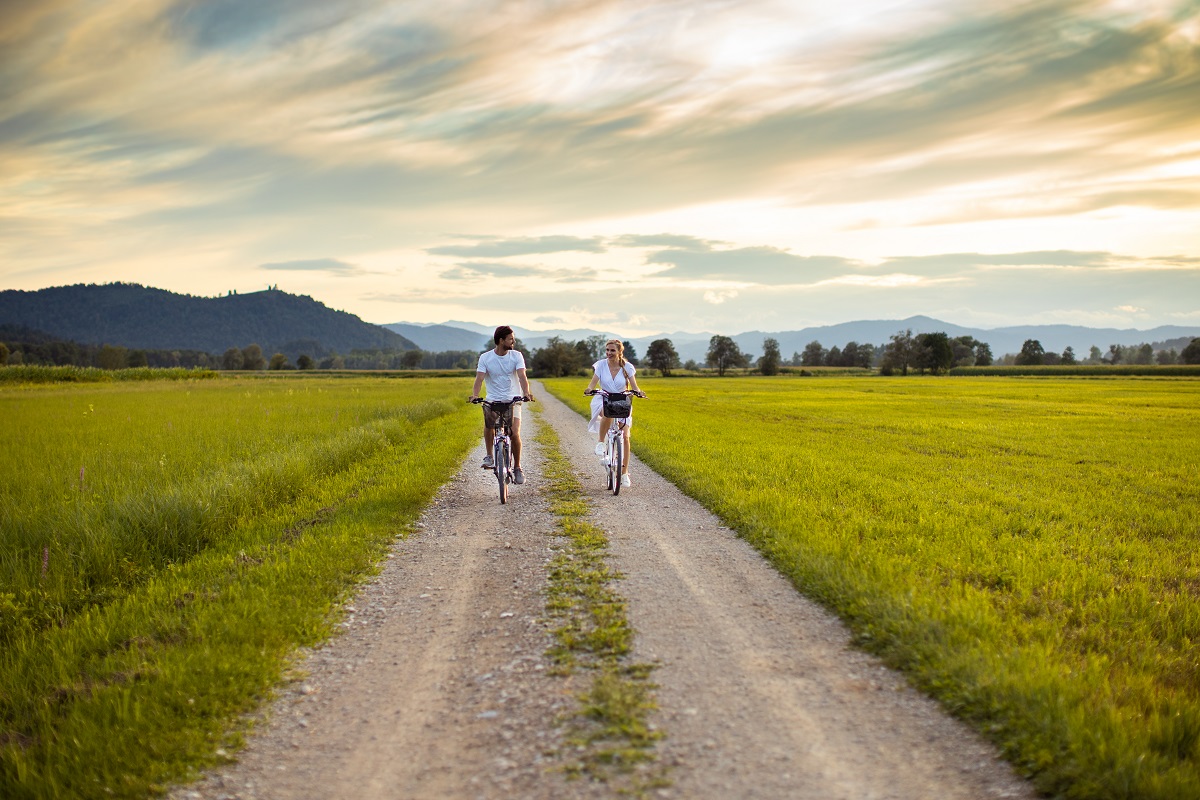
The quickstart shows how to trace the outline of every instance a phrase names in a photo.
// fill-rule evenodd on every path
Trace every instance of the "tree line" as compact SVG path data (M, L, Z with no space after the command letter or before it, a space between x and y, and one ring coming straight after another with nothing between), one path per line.
M883 375L918 373L941 374L954 367L1010 365L1149 365L1200 364L1200 338L1194 338L1178 351L1173 346L1156 349L1150 344L1127 346L1112 344L1106 353L1093 345L1085 358L1079 358L1069 346L1061 353L1047 352L1037 339L1026 340L1020 352L995 359L989 344L969 336L951 337L944 332L914 333L909 329L894 333L888 342L878 345L852 341L826 349L819 341L812 341L785 361L776 338L764 338L759 357L744 352L731 336L712 335L703 365L723 377L729 370L754 368L763 375L778 375L783 367L831 367L876 369ZM258 343L228 348L220 357L198 350L133 349L114 345L90 345L56 339L27 327L0 325L0 364L76 365L113 369L132 367L199 367L227 370L464 370L474 368L480 352L473 350L440 351L377 349L338 354L312 339L293 342L268 357ZM593 335L574 342L552 336L543 347L531 351L519 338L515 347L524 355L532 377L561 377L586 373L592 364L603 357L607 336ZM630 341L624 341L625 359L636 365L643 364L667 377L677 370L696 371L703 367L694 360L682 362L671 339L665 338L652 341L641 359Z

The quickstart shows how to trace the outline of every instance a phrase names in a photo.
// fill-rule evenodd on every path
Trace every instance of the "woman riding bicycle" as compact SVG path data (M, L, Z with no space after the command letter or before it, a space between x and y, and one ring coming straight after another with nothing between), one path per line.
M584 393L589 393L598 388L605 392L614 393L630 391L642 395L635 378L636 367L625 360L623 344L619 339L610 339L605 346L605 358L593 363L593 375ZM603 415L603 398L597 393L591 400L591 420L588 428L589 432L598 434L598 442L595 448L596 455L604 457L605 452L604 441L613 420ZM621 486L626 487L631 486L628 473L630 432L632 417L631 413L623 428L623 452Z

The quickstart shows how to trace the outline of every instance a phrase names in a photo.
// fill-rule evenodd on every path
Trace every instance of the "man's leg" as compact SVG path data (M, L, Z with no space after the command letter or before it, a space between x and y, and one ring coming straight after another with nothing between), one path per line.
M485 425L484 432L485 453L484 457L486 459L491 457L495 436L495 430Z
M520 433L521 425L521 418L515 415L512 421L511 436L513 456L513 470L521 469L521 453L522 449Z

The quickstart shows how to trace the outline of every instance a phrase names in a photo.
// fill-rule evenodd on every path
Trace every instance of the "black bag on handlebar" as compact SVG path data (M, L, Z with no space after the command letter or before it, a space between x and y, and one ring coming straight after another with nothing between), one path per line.
M616 395L616 396L603 396L603 416L609 418L622 419L630 417L632 408L632 397L628 396Z

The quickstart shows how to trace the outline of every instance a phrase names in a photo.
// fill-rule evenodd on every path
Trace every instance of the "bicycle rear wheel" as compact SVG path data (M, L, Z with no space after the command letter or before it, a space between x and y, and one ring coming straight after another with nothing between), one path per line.
M504 505L507 500L509 465L507 443L502 440L498 440L494 446L495 475L498 481L498 487L500 502Z
M624 456L624 449L623 434L619 433L614 440L614 455L612 461L613 464L611 476L612 490L615 495L619 495L621 484L621 477L623 468Z

